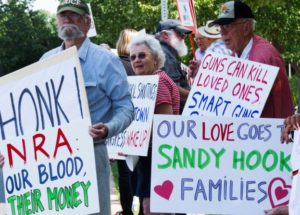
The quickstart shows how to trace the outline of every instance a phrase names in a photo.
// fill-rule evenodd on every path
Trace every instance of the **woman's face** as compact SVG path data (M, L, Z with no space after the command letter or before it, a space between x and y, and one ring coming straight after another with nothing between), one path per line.
M130 52L130 59L132 67L136 75L152 75L157 69L157 59L156 61L151 51L145 44L134 46Z

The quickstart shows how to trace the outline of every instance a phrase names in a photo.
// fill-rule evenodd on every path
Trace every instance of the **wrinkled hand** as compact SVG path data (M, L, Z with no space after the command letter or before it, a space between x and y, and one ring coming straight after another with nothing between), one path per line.
M96 123L98 124L95 124L90 127L89 128L89 133L94 140L100 140L106 138L108 134L108 128L105 124L101 123Z
M4 156L0 153L0 168L2 168L4 166L5 160Z
M195 60L191 60L189 63L189 64L188 78L190 78L194 79L197 74L199 68L200 62L200 61Z
M281 142L284 143L284 142L287 143L292 142L292 141L289 136L289 134L290 132L300 128L300 114L294 114L294 115L287 117L284 122L284 127L281 134Z
M290 214L288 212L288 206L279 206L281 207L274 208L270 210L265 211L265 215L286 215Z

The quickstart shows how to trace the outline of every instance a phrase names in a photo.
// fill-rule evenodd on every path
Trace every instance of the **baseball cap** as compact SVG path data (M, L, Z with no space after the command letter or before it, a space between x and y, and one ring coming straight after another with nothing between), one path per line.
M209 24L214 21L210 20L208 21L207 22L205 26L201 26L201 27L197 29L200 34L205 37L215 39L221 38L220 29L220 27L218 26L213 26L209 27Z
M171 19L167 19L165 20L161 20L157 26L156 31L156 33L160 32L164 30L168 30L173 29L176 31L181 32L179 33L190 34L192 32L191 30L183 26L179 20Z
M229 24L239 18L253 18L254 20L254 16L250 7L246 4L240 1L230 1L223 4L220 9L220 13L218 17L219 18L215 20L209 24L210 27L214 25L220 25Z
M65 11L71 11L81 15L89 14L89 9L86 3L82 0L62 0L59 5L57 9L57 14L61 13Z

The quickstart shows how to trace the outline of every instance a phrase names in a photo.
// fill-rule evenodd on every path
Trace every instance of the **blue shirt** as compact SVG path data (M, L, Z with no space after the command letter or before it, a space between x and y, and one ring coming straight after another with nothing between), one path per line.
M133 106L128 88L127 76L124 68L118 57L109 51L93 43L87 38L86 38L78 51L84 79L91 118L93 124L101 122L105 124L108 128L108 134L107 139L119 133L129 126L129 125L133 119ZM61 46L51 50L44 54L41 59L46 58L63 51L64 49L64 43Z

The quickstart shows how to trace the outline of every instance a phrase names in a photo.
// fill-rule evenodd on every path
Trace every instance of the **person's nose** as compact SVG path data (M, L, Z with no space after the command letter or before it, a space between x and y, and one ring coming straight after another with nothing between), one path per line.
M72 18L68 15L66 15L62 17L63 24L64 23L71 23L72 22Z

